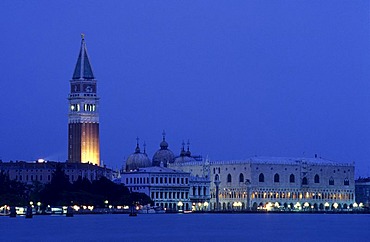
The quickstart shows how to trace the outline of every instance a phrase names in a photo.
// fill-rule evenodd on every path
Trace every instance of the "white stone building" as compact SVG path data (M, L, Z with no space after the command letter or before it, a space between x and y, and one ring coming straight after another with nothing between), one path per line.
M274 209L285 210L304 210L347 209L354 205L355 199L354 164L349 164L337 163L319 158L276 158L268 157L266 158L255 157L242 161L213 161L208 163L203 161L196 161L180 163L176 162L169 165L170 168L189 172L194 176L205 176L209 175L211 181L210 188L211 199L210 204L210 208L214 210Z
M154 202L154 205L163 207L167 210L177 211L180 210L190 210L191 206L190 199L190 187L189 185L190 173L171 169L164 167L146 167L142 168L139 168L133 171L127 172L123 172L121 175L121 182L132 192L138 192L147 194Z
M196 176L190 176L189 184L190 188L190 201L192 205L192 210L195 211L206 211L210 210L210 182L209 178Z

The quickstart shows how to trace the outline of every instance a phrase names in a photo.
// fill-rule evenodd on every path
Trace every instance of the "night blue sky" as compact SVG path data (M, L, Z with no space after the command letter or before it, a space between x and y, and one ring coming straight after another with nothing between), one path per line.
M69 84L80 47L80 33L84 32L90 58L98 84L98 93L101 98L100 107L101 157L105 164L114 168L121 167L125 158L134 151L137 136L146 143L150 158L159 147L162 130L166 130L170 149L178 155L183 140L190 139L192 154L200 154L214 160L244 159L253 156L272 156L313 157L315 153L322 157L339 162L356 162L357 175L370 175L370 23L369 0L297 1L172 1L166 1L71 1L0 1L0 8L0 67L0 106L1 110L0 129L0 158L4 160L32 160L42 158L65 161L67 157L67 121Z

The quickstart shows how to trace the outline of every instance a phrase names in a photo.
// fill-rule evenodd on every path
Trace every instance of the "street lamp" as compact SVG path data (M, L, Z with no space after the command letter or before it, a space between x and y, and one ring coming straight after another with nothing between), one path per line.
M298 201L294 206L295 209L297 210L301 210L301 205Z
M325 209L329 209L329 205L330 206L328 202L327 202L324 204L325 208Z
M203 205L204 205L206 211L207 210L209 209L207 209L209 204L206 200Z
M179 201L177 205L178 205L178 210L181 211L181 209L183 206L183 202L181 201Z
M334 203L333 206L336 210L338 207L338 203Z
M40 212L41 214L41 202L37 202L38 210L37 208L39 214Z

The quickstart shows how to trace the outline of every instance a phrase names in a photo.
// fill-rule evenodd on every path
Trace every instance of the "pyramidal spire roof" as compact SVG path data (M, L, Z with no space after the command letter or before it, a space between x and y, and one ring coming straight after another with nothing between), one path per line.
M72 79L95 79L89 59L87 52L86 45L85 41L84 34L81 34L81 38L82 38L81 42L81 46L77 62L75 68L74 73Z

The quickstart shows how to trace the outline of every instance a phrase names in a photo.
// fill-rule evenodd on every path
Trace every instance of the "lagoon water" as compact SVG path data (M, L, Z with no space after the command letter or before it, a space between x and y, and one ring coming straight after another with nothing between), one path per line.
M140 214L136 217L130 217L126 214L106 214L102 215L76 215L70 219L64 216L35 216L31 219L26 219L22 215L16 218L0 217L0 241L370 241L370 215L364 214Z

